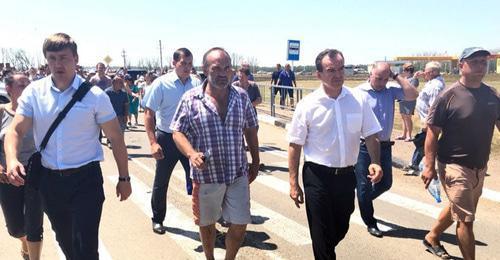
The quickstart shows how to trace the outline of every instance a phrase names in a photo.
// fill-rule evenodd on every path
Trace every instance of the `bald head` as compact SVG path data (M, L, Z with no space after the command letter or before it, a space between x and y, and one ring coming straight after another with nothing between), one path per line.
M391 73L390 64L389 64L385 62L378 62L373 65L370 76L370 83L373 89L377 90L381 90L386 87L386 85L389 79Z
M220 89L227 88L233 76L233 72L231 66L231 59L229 54L222 48L217 47L211 49L207 51L203 57L203 68L205 75L207 75L208 84L210 88L214 87Z

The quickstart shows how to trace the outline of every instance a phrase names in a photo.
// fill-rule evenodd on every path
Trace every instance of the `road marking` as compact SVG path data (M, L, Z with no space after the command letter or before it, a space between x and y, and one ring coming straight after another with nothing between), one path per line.
M167 224L175 223L175 227L179 227L175 234L167 231L166 233L176 244L180 246L190 259L199 259L204 257L203 253L198 253L193 250L202 245L197 239L199 239L198 227L194 224L192 219L182 212L172 204L167 202L168 213L165 220ZM142 210L144 214L150 217L152 212L151 207L151 193L148 191L152 190L138 178L131 174L130 173L131 178L132 192L131 197L132 201ZM222 249L216 248L214 254L216 259L224 259L225 253ZM119 176L115 175L108 176L109 180L114 181Z
M197 232L198 228L193 222L192 218L186 216L178 210L176 212L171 209L176 209L174 206L167 202L168 214L166 215L167 223L178 222L180 227L194 226ZM293 228L287 226L282 228L290 229L286 233L286 230L280 231L279 230L275 232L272 230L270 231L278 235L284 233L285 233L293 238L301 238L300 234L301 230L303 232L300 228L301 225L297 223ZM151 196L150 193L145 192L148 198L145 199L146 203L141 201L142 204L146 204L141 207L146 214L146 215L150 216L152 211L151 212L150 200ZM280 260L285 259L278 254L268 250L263 250L263 253L270 259ZM151 174L155 175L155 171L143 163L136 159L131 158L132 161L145 170ZM182 182L186 181L184 180L184 170L173 170L172 175ZM256 210L262 214L262 215L266 214L268 210L271 211L257 203L258 202L251 201L251 205L255 203ZM217 254L220 249L216 248L214 253L217 259L223 259L226 253L222 250L219 254ZM142 183L142 186L138 187L138 188L143 190L147 190L147 186L138 180L137 178L133 177L136 181L134 182ZM173 190L182 194L184 192L173 185L168 188ZM189 219L188 223L178 221L179 217ZM284 220L282 218L289 219L281 215L281 221L284 222L291 223ZM272 218L278 218L276 212L276 215L270 216L270 223ZM289 242L293 244L289 239L289 237L285 236L284 239ZM109 177L114 180L118 176L113 177ZM132 193L137 192L135 188L133 187L134 192ZM201 246L201 241L197 243ZM267 230L268 229L266 224L265 226ZM131 181L132 184L135 183ZM178 216L173 216L177 214ZM306 237L309 239L309 236Z
M487 188L483 188L483 190L481 198L487 199L496 202L500 202L500 192L492 190ZM264 153L268 153L284 158L288 158L287 152L279 150L273 147L267 146L261 146L261 151L262 149Z
M483 188L482 197L496 202L500 202L500 192L499 192L485 188Z
M257 202L258 201L251 200L251 212L256 215L264 216L270 218L264 223L265 228L290 243L297 246L307 245L311 243L311 241L308 228L287 217L268 208ZM185 182L184 176L180 176L185 172L182 170L174 170L172 174L175 178L181 182Z

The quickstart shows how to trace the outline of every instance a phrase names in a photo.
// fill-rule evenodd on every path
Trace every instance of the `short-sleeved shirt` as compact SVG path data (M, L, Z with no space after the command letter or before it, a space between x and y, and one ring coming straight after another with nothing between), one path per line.
M117 116L125 116L125 104L129 103L129 101L128 94L123 90L114 91L113 87L108 87L105 92L109 96L110 100L110 101Z
M277 70L273 72L272 75L272 84L277 84L279 77L279 76L282 71L283 70Z
M232 81L233 83L240 80L239 79L239 78L237 74L235 76L234 74ZM251 72L249 76L248 74L248 80L250 81L254 81L254 77L252 73Z
M440 76L439 76L427 82L422 90L421 90L417 99L416 108L422 123L426 123L429 109L441 91L445 89L445 84L444 79Z
M178 105L184 93L193 88L194 87L201 85L201 81L195 77L190 76L184 85L174 70L156 79L151 85L150 89L148 89L142 102L142 106L150 109L155 112L156 118L156 128L164 132L171 133L170 124L175 113Z
M107 76L105 74L103 78L99 78L99 76L98 75L94 75L90 80L90 83L99 87L103 90L106 90L107 88L112 86L112 79Z
M357 161L361 136L370 136L382 130L372 110L368 103L366 93L353 89L343 86L340 95L335 99L328 97L322 86L308 95L297 104L287 136L289 142L303 146L304 151L305 161L313 162L319 164L329 167L345 167L354 165Z
M116 116L108 96L105 92L98 87L92 87L80 102L76 102L55 130L49 140L46 147L42 152L42 165L47 168L57 170L75 168L82 166L94 161L100 161L104 160L101 144L98 139L100 131L100 125L116 118ZM35 144L38 150L43 139L53 121L71 99L73 95L85 80L76 74L71 84L64 92L56 88L50 76L31 83L23 92L18 101L18 106L16 113L32 119Z
M395 100L404 100L404 94L403 90L399 85L395 84L389 84L381 90L377 90L373 89L370 83L366 82L358 86L357 89L364 92L368 93L368 102L373 111L377 118L382 128L382 132L379 132L379 137L380 141L389 141L391 137L394 122L394 118Z
M255 82L251 81L250 80L248 88L246 90L251 102L253 102L256 100L261 97L260 91L257 84ZM237 81L233 83L233 86L240 87L240 83L241 82Z
M438 142L438 160L443 163L452 163L461 165L470 168L482 168L486 166L489 159L492 138L496 122L500 119L500 98L495 89L482 83L479 88L468 88L457 82L440 93L431 108L428 117L427 124L442 128L442 133Z
M191 175L195 183L221 183L230 184L234 182L236 178L247 175L248 171L248 166L246 154L243 144L243 132L245 128L257 127L258 123L256 115L247 93L243 89L230 86L229 91L227 113L223 122L213 102L209 96L205 95L206 81L203 85L195 88L189 91L183 96L171 125L171 130L184 133L195 150L201 152L206 152L210 150L211 156L206 161L207 165L207 169L201 171L191 166Z
M33 130L29 129L26 133L24 137L22 138L22 142L21 146L19 150L19 160L22 164L26 166L31 155L36 152L36 149L33 137ZM6 169L6 159L4 149L4 140L8 127L13 121L14 115L7 110L3 109L3 114L1 118L0 140L1 144L0 149L0 162L2 166Z
M293 71L282 70L280 73L278 81L278 85L287 86L293 86L293 82L295 79L295 75Z

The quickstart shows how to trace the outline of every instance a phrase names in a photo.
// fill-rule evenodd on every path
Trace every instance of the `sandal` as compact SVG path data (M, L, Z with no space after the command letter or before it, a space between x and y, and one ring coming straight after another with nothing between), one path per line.
M28 260L30 259L29 256L28 252L23 250L21 250L21 252L20 252L22 257L24 260Z
M405 140L405 136L399 136L394 139L398 140Z
M451 259L451 257L445 249L443 245L440 244L436 246L432 246L429 242L424 239L423 242L424 246L426 247L429 252L443 259Z

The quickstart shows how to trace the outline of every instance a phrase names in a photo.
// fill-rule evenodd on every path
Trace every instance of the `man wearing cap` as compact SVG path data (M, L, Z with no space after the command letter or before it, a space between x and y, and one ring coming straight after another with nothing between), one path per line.
M402 169L407 171L406 175L418 175L419 165L424 156L424 145L427 128L427 117L429 109L439 94L445 87L445 82L440 73L441 69L441 64L436 61L431 61L426 64L423 72L419 71L415 73L415 78L423 76L427 81L421 92L420 92L416 102L416 109L422 123L420 132L415 137L414 143L416 147L409 165Z
M430 252L443 258L448 258L449 255L440 243L440 235L456 221L456 231L459 247L464 259L475 259L475 240L473 230L473 224L478 201L481 194L488 163L492 138L495 125L500 132L500 98L496 90L482 82L487 71L489 51L478 47L464 49L460 57L458 66L461 72L460 80L441 92L430 109L427 121L427 134L425 144L425 168L421 177L427 189L432 178L440 178L444 190L449 200L449 205L443 208L436 222L424 238L423 243ZM437 171L435 166L437 155Z
M357 183L357 195L361 216L364 222L367 226L367 231L372 235L378 237L384 236L377 226L377 221L374 216L373 200L392 187L392 148L393 142L390 141L394 120L394 112L395 100L402 100L411 101L416 99L418 95L416 88L404 77L396 73L392 72L389 64L385 62L379 62L374 65L369 78L369 82L359 85L357 89L368 94L367 97L369 105L375 114L383 130L377 134L380 141L380 164L384 173L381 181L373 185L368 176L369 165L372 162L364 139L361 140L358 158L355 168ZM395 80L398 84L388 83L389 78Z
M173 170L179 160L185 170L186 186L189 195L192 191L192 183L189 175L190 169L189 160L177 149L172 136L172 131L169 127L179 102L184 93L193 88L201 84L200 80L190 75L193 62L193 54L186 48L180 48L175 51L173 55L173 62L174 70L156 79L151 86L143 100L143 106L145 110L145 125L146 131L151 147L151 152L154 159L156 159L156 168L152 194L151 203L153 213L152 222L152 231L158 234L164 234L166 229L163 225L166 213L166 198L170 178Z
M412 116L414 113L416 102L415 100L411 101L399 100L399 108L400 112L403 122L403 134L395 139L400 140L404 140L407 142L412 141L412 129L413 127ZM402 76L406 78L410 83L410 84L416 88L419 86L419 81L417 77L414 77L414 68L413 64L409 63L405 63L403 66Z

